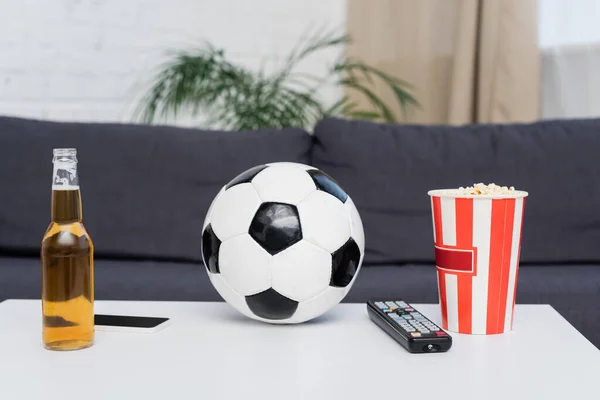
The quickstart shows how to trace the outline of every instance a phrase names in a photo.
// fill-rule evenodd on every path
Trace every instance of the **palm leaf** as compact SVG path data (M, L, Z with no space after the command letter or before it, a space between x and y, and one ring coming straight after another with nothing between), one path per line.
M385 121L390 122L395 122L396 120L394 115L390 108L371 90L361 84L355 80L351 79L341 79L340 84L356 90L366 96L370 103L378 110Z
M276 75L276 79L281 80L285 79L297 64L309 56L318 51L348 43L350 38L347 34L337 35L333 32L327 32L323 33L317 32L316 33L308 37L308 39L302 38L296 45L294 49L288 56L285 64L281 70Z
M344 72L350 76L350 80L354 83L360 82L354 71L358 71L369 83L373 83L372 76L376 76L380 79L392 90L397 102L401 108L403 116L407 116L409 108L419 108L420 104L408 90L413 88L409 83L392 76L372 67L362 63L354 61L350 62L344 60L337 63L334 68L339 73ZM373 97L374 93L363 86L359 84L361 87L355 87L352 85L346 85L362 92L375 107L383 111L382 115L387 122L395 122L395 118L390 120L390 115L382 109L379 101ZM365 114L363 118L367 119Z
M382 118L382 115L379 113L374 111L362 110L358 110L356 111L351 111L347 113L347 116L353 118L357 119L372 120L376 120Z

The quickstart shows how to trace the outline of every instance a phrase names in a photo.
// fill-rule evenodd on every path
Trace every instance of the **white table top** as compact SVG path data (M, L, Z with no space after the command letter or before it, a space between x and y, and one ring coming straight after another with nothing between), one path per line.
M158 333L146 334L97 332L94 347L74 352L54 352L45 350L41 343L41 309L39 300L10 300L0 304L0 398L9 400L34 399L56 400L219 399L311 399L397 399L492 400L597 398L600 375L600 352L548 305L517 305L514 331L506 335L476 336L453 334L454 344L450 352L434 354L410 354L370 321L364 304L343 304L313 322L291 326L276 326L248 320L224 303L135 302L96 301L96 313L171 316L173 324ZM434 322L439 323L437 305L414 305Z

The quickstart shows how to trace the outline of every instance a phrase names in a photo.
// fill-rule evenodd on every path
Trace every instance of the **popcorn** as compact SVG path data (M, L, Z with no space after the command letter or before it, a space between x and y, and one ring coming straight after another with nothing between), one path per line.
M510 194L516 190L513 186L509 187L505 186L501 186L491 183L487 185L483 183L477 183L472 186L468 187L461 187L457 190L457 194L462 195L495 195Z

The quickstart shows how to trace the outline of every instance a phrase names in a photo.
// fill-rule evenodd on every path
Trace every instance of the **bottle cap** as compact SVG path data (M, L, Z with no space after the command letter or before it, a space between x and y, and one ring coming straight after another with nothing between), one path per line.
M74 148L57 148L53 150L53 155L56 156L75 156L77 152L78 151Z
M75 148L54 148L53 151L53 162L57 163L75 163L78 161L76 155L77 152Z

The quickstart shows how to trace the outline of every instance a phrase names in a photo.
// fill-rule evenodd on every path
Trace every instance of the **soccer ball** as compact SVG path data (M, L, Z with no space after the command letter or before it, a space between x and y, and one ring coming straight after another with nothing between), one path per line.
M222 188L210 206L203 226L202 247L203 258L210 280L223 299L247 317L270 323L300 323L321 315L340 302L351 288L362 264L364 249L364 232L359 214L351 199L330 176L313 167L295 163L280 162L257 166L242 173Z

